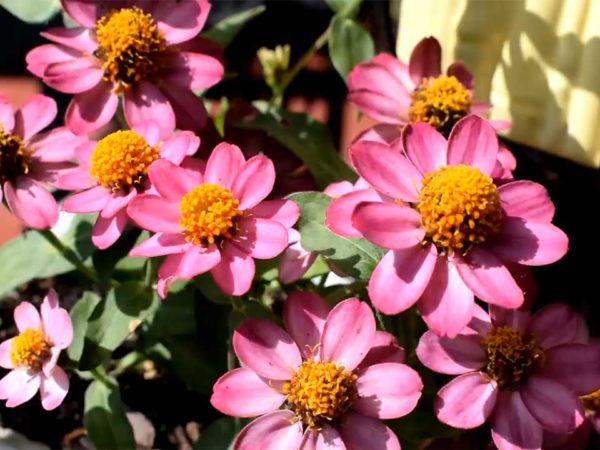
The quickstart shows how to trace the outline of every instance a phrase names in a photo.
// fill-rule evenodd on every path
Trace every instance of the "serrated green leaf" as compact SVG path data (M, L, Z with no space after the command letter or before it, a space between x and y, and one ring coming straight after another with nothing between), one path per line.
M100 298L96 293L87 291L83 295L70 310L70 315L73 326L73 339L67 350L67 353L70 360L74 362L79 362L84 348L85 338L89 319L100 302Z
M347 75L354 66L373 57L375 53L375 46L372 38L366 29L354 20L347 17L335 17L332 22L331 35L329 42L329 51L330 57L335 68L345 81Z
M230 16L222 20L209 30L206 31L201 35L217 42L223 47L227 47L248 21L264 12L266 8L262 5L255 7Z
M0 5L22 21L29 23L42 23L47 21L53 17L60 9L60 0L0 0Z

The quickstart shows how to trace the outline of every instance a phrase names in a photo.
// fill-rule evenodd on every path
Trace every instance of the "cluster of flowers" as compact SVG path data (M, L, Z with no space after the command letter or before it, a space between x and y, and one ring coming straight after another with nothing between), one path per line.
M481 118L490 105L473 100L473 77L462 63L454 63L442 75L440 45L430 37L417 45L408 65L385 53L355 67L348 77L349 99L380 124L360 136L350 147L351 163L361 179L333 184L324 191L334 198L327 210L327 226L338 235L363 238L387 250L368 283L368 294L374 308L385 314L400 314L416 304L429 330L421 337L416 353L423 365L436 372L458 376L439 391L434 408L439 421L466 430L490 421L493 441L499 449L541 448L545 433L571 434L585 419L582 397L600 388L600 350L590 344L584 321L566 306L550 305L532 315L522 309L530 276L527 267L554 263L568 251L568 237L552 223L555 208L542 185L513 179L514 157L498 143L495 130L508 125ZM269 198L277 176L272 160L261 154L247 157L237 145L218 143L206 161L194 158L207 117L202 101L193 92L216 84L225 72L218 47L198 37L211 7L206 0L154 1L104 1L62 0L65 11L79 26L43 32L52 43L33 49L27 56L28 69L55 90L74 95L65 115L65 126L40 134L56 117L56 105L49 97L35 96L15 113L7 99L0 98L0 192L15 215L32 228L50 228L58 218L58 205L44 184L75 192L61 203L62 210L78 213L98 212L92 233L93 243L102 250L114 244L129 223L154 234L131 251L132 257L166 257L158 271L157 293L164 298L171 282L209 272L224 294L239 296L249 291L255 274L255 259L271 259L285 252L280 270L283 283L300 278L317 256L303 250L294 228L300 209L290 200ZM222 413L242 417L261 416L240 431L234 449L311 449L315 448L400 449L395 433L378 420L407 416L417 406L423 386L419 373L404 364L404 352L391 334L377 330L371 306L353 297L330 308L323 299L310 292L291 292L284 305L283 318L287 331L265 319L246 319L233 334L233 348L243 366L224 374L215 384L211 402ZM56 363L60 350L68 346L73 336L70 318L51 291L41 307L41 317L31 304L23 302L14 312L19 335L0 345L0 366L14 369L0 381L0 395L10 407L26 402L40 389L44 409L59 406L68 390L68 377ZM120 101L129 129L112 132L96 142L87 137L115 117ZM475 297L489 304L489 313L475 303Z

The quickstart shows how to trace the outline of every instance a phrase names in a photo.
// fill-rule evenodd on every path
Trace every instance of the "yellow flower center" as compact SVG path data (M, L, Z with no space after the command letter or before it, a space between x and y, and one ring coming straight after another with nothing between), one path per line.
M482 173L479 169L464 164L454 166L446 166L425 175L418 202L415 206L421 216L422 224L426 234L425 240L434 243L440 253L445 254L455 252L465 255L473 245L482 243L499 230L503 217L497 190L492 178Z
M483 340L486 351L487 363L484 369L488 376L496 381L500 389L514 389L520 386L533 372L542 367L545 361L545 354L543 348L539 346L533 338L524 336L520 331L508 326L499 326L491 329Z
M31 370L37 371L41 370L43 363L50 355L51 344L47 341L41 329L27 328L13 339L10 350L10 360L15 367L25 367Z
M203 183L184 195L181 199L179 206L181 217L179 224L184 230L184 234L187 241L199 245L206 246L215 242L220 243L223 239L232 238L236 230L236 218L244 214L238 208L239 200L233 196L231 191L217 184Z
M321 429L323 425L338 421L345 412L349 409L357 395L355 385L357 375L334 362L319 362L311 360L305 360L290 380L283 385L283 393L287 395L287 405L306 426L316 430Z
M96 180L99 185L114 191L121 190L128 192L131 187L140 187L147 174L148 165L158 159L160 154L158 149L149 145L144 138L134 131L130 130L119 130L98 141L91 156L90 171L90 176Z
M452 76L441 75L437 77L431 77L423 79L419 85L411 94L412 102L409 111L409 119L411 123L422 122L428 123L447 136L455 123L461 118L466 116L470 110L471 104L471 93L456 77Z
M11 181L22 175L28 174L29 170L30 152L24 147L21 137L4 132L0 124L0 186L6 181Z
M144 12L136 6L112 11L100 18L96 24L96 36L98 47L95 54L102 62L105 80L116 84L118 90L123 90L142 80L147 79L156 73L160 68L160 57L167 47L166 42L156 23L151 15Z
M600 411L600 389L588 394L579 397L581 400L586 410L594 412Z

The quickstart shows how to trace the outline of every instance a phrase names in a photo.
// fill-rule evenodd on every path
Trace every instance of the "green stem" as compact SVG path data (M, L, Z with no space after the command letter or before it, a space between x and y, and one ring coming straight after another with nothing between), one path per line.
M377 309L375 309L375 313L377 320L378 324L382 331L387 331L386 328L383 316L382 315Z
M37 230L50 244L84 276L94 283L97 282L97 278L95 274L91 269L84 265L83 261L79 257L74 251L64 245L50 229L46 229L44 230Z
M155 281L157 276L158 264L158 258L149 258L147 262L146 268L145 279L145 285L151 290L153 290Z
M109 377L104 368L104 367L100 366L91 370L91 373L95 380L100 382L108 386L112 386L114 383Z

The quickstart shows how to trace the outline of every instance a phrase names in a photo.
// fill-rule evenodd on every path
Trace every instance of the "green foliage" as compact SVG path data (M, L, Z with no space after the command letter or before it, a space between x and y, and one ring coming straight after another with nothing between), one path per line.
M61 9L60 0L0 0L0 5L22 21L29 23L41 23L46 22L49 20Z
M231 417L225 417L217 420L204 430L199 441L195 447L196 450L230 450L232 447L233 441L235 437L248 420Z
M335 12L337 16L353 16L357 14L359 7L363 0L325 0L328 6Z
M330 57L335 68L344 80L352 68L356 65L373 57L375 53L375 45L368 31L360 24L353 19L347 17L339 16L332 19L331 30L331 36L329 42L329 51Z
M230 16L222 20L209 30L205 31L202 35L215 41L223 47L227 47L245 25L248 22L255 17L263 13L266 8L261 5Z
M97 294L88 291L84 293L82 297L77 302L70 311L70 315L73 326L73 340L67 350L67 353L71 361L78 363L82 355L84 347L86 334L88 326L88 321L101 300Z

